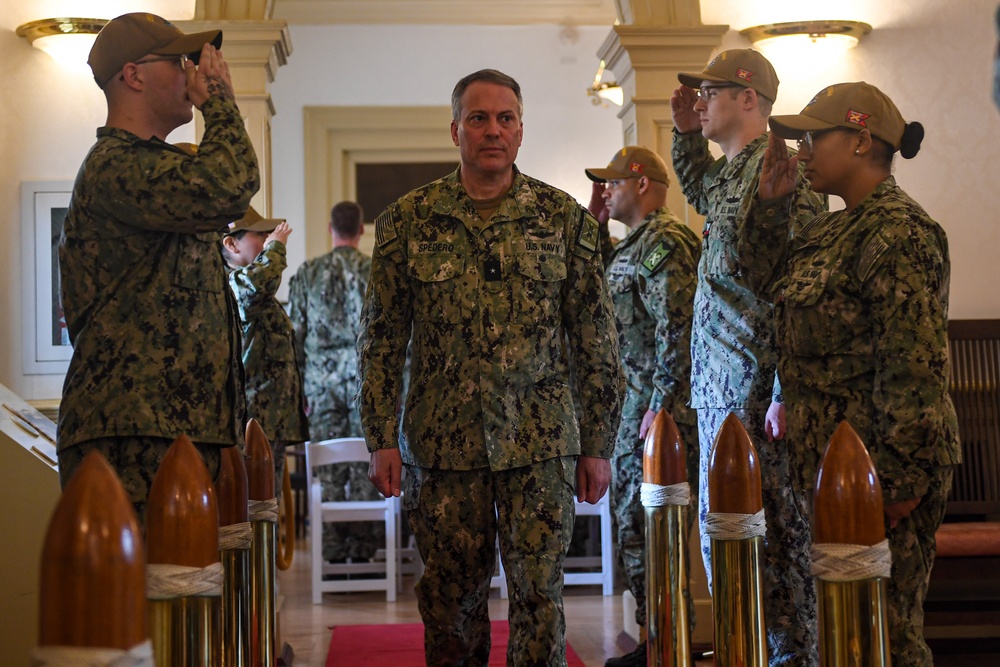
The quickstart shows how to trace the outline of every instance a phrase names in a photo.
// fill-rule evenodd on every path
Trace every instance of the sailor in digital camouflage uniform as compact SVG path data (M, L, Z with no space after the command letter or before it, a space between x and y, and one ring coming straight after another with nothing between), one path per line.
M115 18L104 27L91 50L89 63L108 103L107 125L97 131L98 139L78 172L59 248L62 303L74 352L64 386L58 428L60 479L64 485L83 456L92 449L103 452L121 479L142 522L150 483L167 448L178 435L187 434L201 451L213 478L219 469L219 448L240 444L246 419L238 320L218 241L220 231L244 214L259 184L258 161L238 109L225 60L217 49L222 39L220 30L186 35L160 17L138 12ZM196 155L162 141L175 128L193 119L192 104L201 111L206 129Z
M461 151L458 171L402 197L376 219L376 245L359 346L362 375L361 412L372 464L371 479L384 494L400 494L401 467L406 466L403 498L426 570L416 587L428 665L487 664L490 648L489 590L498 539L510 589L508 665L517 667L566 665L565 622L562 598L563 563L573 530L574 495L593 504L606 492L610 479L610 459L621 406L622 380L613 315L603 275L597 222L566 193L520 173L513 164L522 138L520 89L512 78L494 70L481 70L459 81L452 95L452 138ZM400 427L396 412L405 352L412 331L412 376ZM567 354L576 359L583 421L576 421L567 369Z
M242 219L232 224L222 239L223 255L230 269L229 284L235 296L242 329L243 364L245 373L248 418L256 419L270 442L276 471L276 489L281 489L286 446L302 444L308 437L306 419L302 409L302 387L296 363L292 327L284 309L275 296L287 265L286 244L291 228L283 219L263 218L252 206Z
M304 262L291 279L289 298L290 317L295 331L297 361L304 384L310 439L314 441L363 436L357 402L359 384L357 345L363 302L371 271L371 258L357 249L364 231L362 210L355 202L344 201L332 206L329 223L333 247L330 252ZM384 522L351 522L326 526L323 532L323 556L327 561L369 560L384 542ZM322 466L314 473L321 480L323 500L374 500L381 497L368 480L368 465L359 463Z
M791 487L787 449L796 444L783 441L784 409L775 373L777 354L773 341L773 312L771 303L757 299L744 283L735 260L736 229L746 215L757 186L760 162L767 144L766 120L777 93L778 79L769 61L749 48L721 52L699 73L683 73L670 101L675 128L672 151L673 165L686 198L699 213L706 216L693 320L691 406L697 409L701 450L700 509L702 554L711 586L711 541L703 529L708 508L707 470L716 433L730 411L741 419L759 454L766 525L764 560L764 605L770 666L818 664L815 591L809 568L807 519ZM803 185L796 190L793 212L797 218L810 217L825 208L825 202ZM724 155L717 159L709 153L708 140L718 143Z
M892 566L889 587L890 648L894 667L932 667L933 657L923 638L923 603L935 554L935 533L942 520L954 470L961 457L956 414L948 392L950 371L947 331L950 265L946 232L897 185L891 171L894 152L911 159L918 151L924 132L919 123L906 123L893 102L873 85L860 82L831 85L823 90L797 115L771 117L771 159L764 160L757 205L742 231L738 255L748 281L764 296L775 299L776 335L780 351L779 370L787 403L794 481L811 496L821 455L839 422L847 420L868 448L882 489ZM782 138L799 139L798 162L805 164L805 176L814 190L843 197L846 208L799 224L789 241L788 200L797 178L794 158L790 158Z
M699 463L696 413L690 407L690 347L692 314L701 244L697 235L665 207L669 180L666 165L658 155L645 147L629 146L616 153L607 167L585 170L601 195L602 210L590 210L605 228L608 216L620 221L630 229L626 237L612 247L609 239L602 250L609 290L614 307L622 364L627 386L612 465L612 506L617 534L618 553L628 587L636 600L636 622L643 628L646 624L645 510L640 497L645 436L660 408L668 411L676 423L686 449L688 477L696 499ZM646 645L643 641L633 653L606 661L606 667L646 666ZM695 518L694 507L687 515L689 534ZM691 598L687 602L693 615Z

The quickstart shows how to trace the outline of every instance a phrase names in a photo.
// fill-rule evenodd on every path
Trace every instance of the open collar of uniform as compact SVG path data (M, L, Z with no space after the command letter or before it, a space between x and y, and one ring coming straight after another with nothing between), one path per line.
M514 164L513 168L514 176L512 186L507 195L501 202L491 219L482 226L484 228L503 222L538 217L539 207L538 201L529 179L520 172ZM433 213L458 218L468 227L480 227L472 222L478 220L478 214L472 201L461 182L459 169L445 178L448 187L457 194L455 198L438 198L433 205Z
M736 173L743 170L752 157L758 153L767 143L768 139L766 133L756 138L745 146L733 159L728 165L728 169L730 173Z
M149 139L144 139L127 130L111 126L102 126L97 129L97 135L98 139L107 138L111 138L130 143L150 145L160 149L169 150L184 155L190 154L181 148L168 143L154 136Z

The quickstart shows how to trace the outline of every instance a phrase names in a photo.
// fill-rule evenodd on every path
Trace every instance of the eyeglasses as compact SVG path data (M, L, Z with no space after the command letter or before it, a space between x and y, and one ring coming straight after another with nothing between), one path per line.
M721 89L742 87L735 84L722 84L718 85L701 86L697 92L698 98L706 102L718 95L718 92L713 92Z
M173 62L182 70L186 69L186 64L189 58L186 54L181 54L183 55L163 56L155 57L137 61L134 64L138 65L157 62Z
M828 128L828 129L813 131L806 131L797 141L797 148L800 153L804 149L808 150L809 153L813 153L815 140L823 135L847 128Z

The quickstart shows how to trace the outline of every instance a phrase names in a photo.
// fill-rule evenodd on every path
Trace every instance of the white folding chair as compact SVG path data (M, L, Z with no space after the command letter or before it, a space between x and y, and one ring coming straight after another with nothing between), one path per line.
M315 475L316 467L339 463L368 462L370 458L363 438L341 438L306 444L307 481L310 495L309 520L311 535L313 604L321 604L323 592L386 590L386 601L396 601L398 556L398 498L392 497L370 501L322 501L321 482ZM382 521L385 525L385 561L362 563L325 563L323 557L323 528L325 523L354 522L359 521ZM324 580L324 575L350 575L363 573L384 573L384 578L351 578L336 580Z
M598 516L600 523L600 547L601 551L599 562L595 563L594 557L582 557L566 558L566 564L567 570L564 575L564 586L601 584L603 596L613 595L614 583L612 531L609 491L595 504L576 502L576 516ZM591 572L567 571L571 567L591 567L599 564L599 570Z

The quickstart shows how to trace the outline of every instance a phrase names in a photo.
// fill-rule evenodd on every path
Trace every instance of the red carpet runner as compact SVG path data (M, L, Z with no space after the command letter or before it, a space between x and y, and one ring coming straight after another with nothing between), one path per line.
M327 659L326 667L420 667L424 666L423 633L423 624L394 624L390 625L346 625L334 627ZM492 626L492 644L489 665L503 667L506 663L506 654L510 625L505 621L493 621ZM585 667L570 646L567 646L568 667Z

